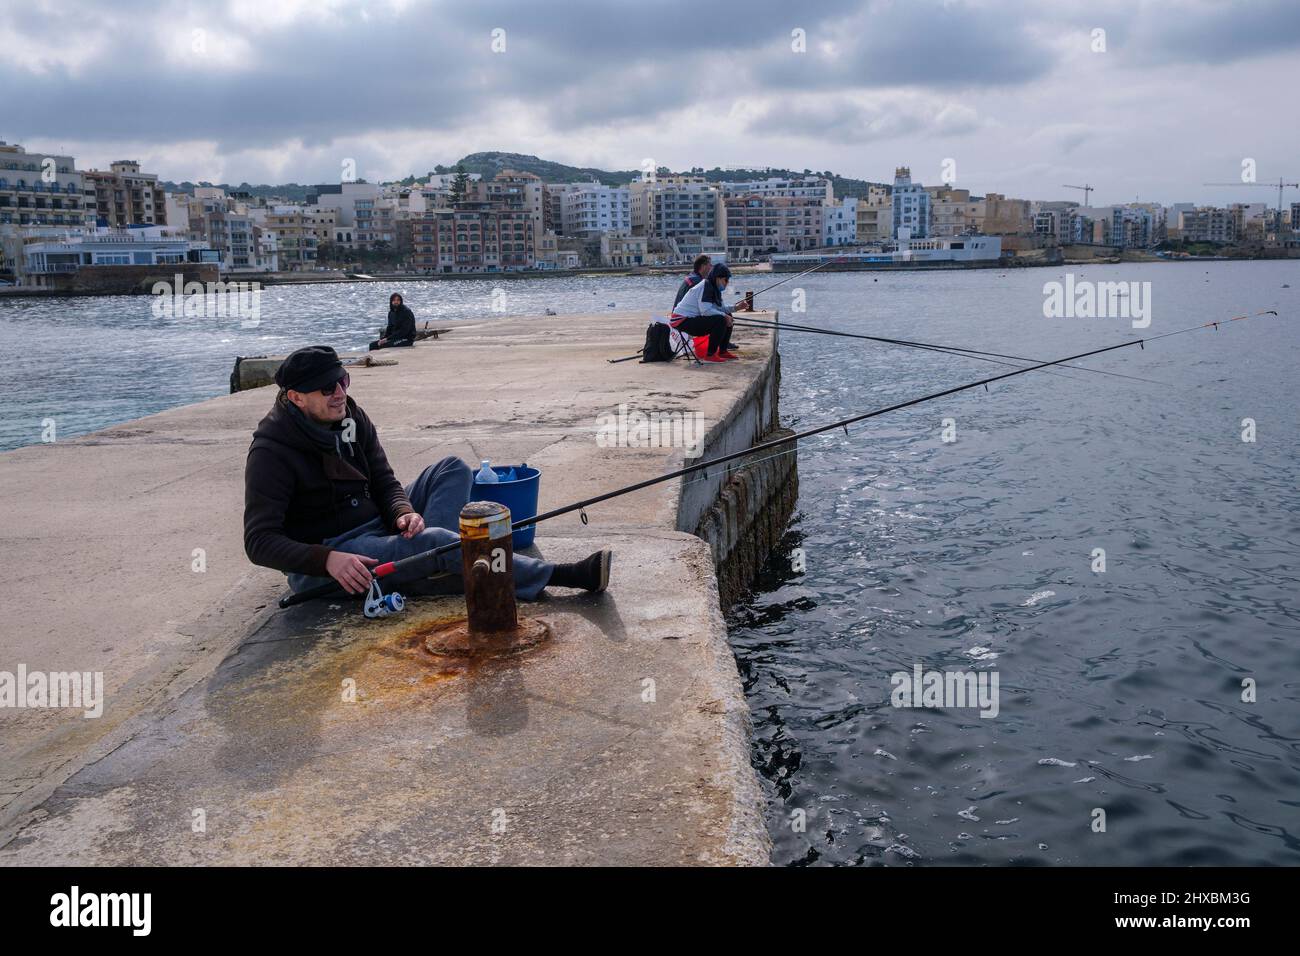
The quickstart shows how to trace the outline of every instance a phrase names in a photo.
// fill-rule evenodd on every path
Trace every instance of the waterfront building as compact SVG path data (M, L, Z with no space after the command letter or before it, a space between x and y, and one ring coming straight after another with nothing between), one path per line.
M724 199L739 197L756 196L767 199L811 199L830 204L834 199L832 184L827 178L815 176L785 178L771 177L765 179L723 182L719 184Z
M926 238L929 234L930 212L930 195L921 184L912 182L909 167L897 167L895 173L895 179L891 193L892 205L892 238L899 239Z
M338 209L333 207L310 206L305 208L305 212L318 245L334 243L338 224Z
M86 203L84 175L76 169L75 160L70 156L28 152L23 146L0 142L0 228L28 226L78 227L95 224L94 205Z
M217 279L221 252L202 243L165 233L161 226L125 229L102 228L65 230L59 235L32 235L23 245L23 262L19 278L20 285L42 288L77 288L85 290L126 291L158 266L175 267L183 273L188 265L207 266L210 278Z
M826 204L823 211L823 234L822 245L827 246L855 245L857 241L857 215L858 199L854 197L846 197L836 202Z
M640 266L646 264L648 239L644 236L635 236L626 231L609 231L600 236L601 265L619 267Z
M1266 203L1233 203L1228 208L1235 221L1236 236L1238 241L1253 241L1262 242L1267 236L1267 216L1268 208Z
M988 235L1009 236L1032 236L1035 230L1033 205L1029 200L1011 199L1002 194L990 192L984 196L984 214L981 232Z
M131 226L167 225L166 212L166 195L155 174L141 172L138 161L122 161L111 162L109 171L87 170L84 174L87 197L93 191L98 224L111 228L122 228Z
M889 186L872 184L868 188L868 195L858 202L856 234L858 243L871 244L883 242L892 238L892 201Z
M498 204L467 201L448 209L434 209L412 218L412 253L409 261L412 268L441 273L462 273L516 271L532 268L535 262L532 212L526 209L512 209Z
M726 246L728 256L734 260L743 260L776 253L792 252L817 248L821 244L824 227L824 206L821 197L777 198L746 194L726 197Z
M799 271L832 259L850 266L873 267L900 267L912 265L929 265L942 266L947 263L990 266L996 264L1002 254L1002 238L983 235L971 235L959 237L936 237L905 239L898 240L891 251L834 252L777 254L770 257L776 271Z
M698 176L663 176L655 179L633 182L629 187L631 199L631 230L634 235L665 241L712 237L721 238L726 232L726 212L721 190Z
M930 196L930 221L928 236L951 237L978 233L983 230L985 214L985 200L980 197L972 197L968 189L958 189L947 186L925 187Z
M289 205L276 205L267 210L265 214L264 227L275 234L279 264L284 271L295 271L315 268L318 242L316 236L315 225L303 206Z
M219 253L223 271L256 269L257 256L254 233L255 223L245 207L228 196L218 187L196 187L185 206L185 234L192 242L203 243ZM179 221L169 228L179 227Z
M500 171L491 181L476 181L472 183L468 197L470 200L497 204L512 211L525 211L532 217L532 233L534 237L542 235L546 229L546 188L541 178L531 173L508 169Z
M576 184L562 194L562 208L563 235L567 236L593 239L608 231L631 231L631 193L627 187L613 187L596 183Z
M1164 207L1157 204L1133 203L1109 207L1104 240L1107 244L1123 248L1151 248L1165 239Z
M1177 228L1180 236L1184 241L1198 242L1234 243L1237 238L1237 220L1231 211L1223 208L1204 206L1180 211Z

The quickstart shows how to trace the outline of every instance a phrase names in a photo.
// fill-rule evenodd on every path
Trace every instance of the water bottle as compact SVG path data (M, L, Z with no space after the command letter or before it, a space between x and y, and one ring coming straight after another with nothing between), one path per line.
M497 475L490 466L489 460L482 460L480 470L475 476L476 483L498 483L499 479Z

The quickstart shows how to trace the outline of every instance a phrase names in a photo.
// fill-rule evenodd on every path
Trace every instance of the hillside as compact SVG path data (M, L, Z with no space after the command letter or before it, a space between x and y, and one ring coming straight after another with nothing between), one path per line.
M431 173L453 173L460 164L469 172L490 179L503 170L512 169L535 174L548 183L579 182L593 181L612 186L624 186L641 177L640 170L609 171L590 167L575 167L526 154L491 151L471 153L452 165L437 165L423 175L412 174L398 181L407 186L425 179ZM710 182L759 180L771 177L791 177L818 175L831 179L835 197L865 197L872 182L841 176L829 171L793 170L780 168L732 169L696 167L682 172L703 176ZM245 192L259 198L303 202L312 186L295 183L271 185L193 183L186 181L181 183L165 182L160 184L169 192L193 193L194 187L216 185L228 192ZM662 166L658 173L665 176L672 171Z

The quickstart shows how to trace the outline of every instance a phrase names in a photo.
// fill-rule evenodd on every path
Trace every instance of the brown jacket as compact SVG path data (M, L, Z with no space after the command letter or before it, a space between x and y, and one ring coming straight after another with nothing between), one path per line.
M279 399L255 430L246 461L244 531L245 551L251 562L286 572L326 577L325 560L332 551L321 542L380 516L390 532L396 534L395 519L414 510L387 460L372 422L351 397L347 399L348 416L356 423L354 455L341 457L321 450L291 416L283 400Z

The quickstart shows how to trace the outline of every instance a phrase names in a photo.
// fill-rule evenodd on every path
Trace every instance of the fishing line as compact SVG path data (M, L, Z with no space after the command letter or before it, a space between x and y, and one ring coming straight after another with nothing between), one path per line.
M1030 363L1037 363L1045 360L1002 353L869 335L806 325L733 317L735 323L748 327L761 328L777 331L797 331L860 339L888 344L936 351L988 361L998 358ZM1169 385L1160 381L1082 366L1068 364L1061 367L1153 384ZM994 364L1009 364L1004 362L994 362Z
M576 511L584 515L587 507L658 484L742 458L838 429L847 430L850 425L977 388L1032 372L1135 346L1145 350L1145 344L1178 335L1210 328L1217 330L1225 323L1267 314L1278 315L1276 309L1195 325L1149 337L1129 340L969 382L869 411L758 444L746 449L694 464L545 512L533 517L512 522L512 532ZM376 566L370 570L375 579L403 571L423 570L431 559L461 547L460 540L418 554ZM279 601L279 607L286 608L312 599L343 594L343 589L332 580L321 585L288 595Z

